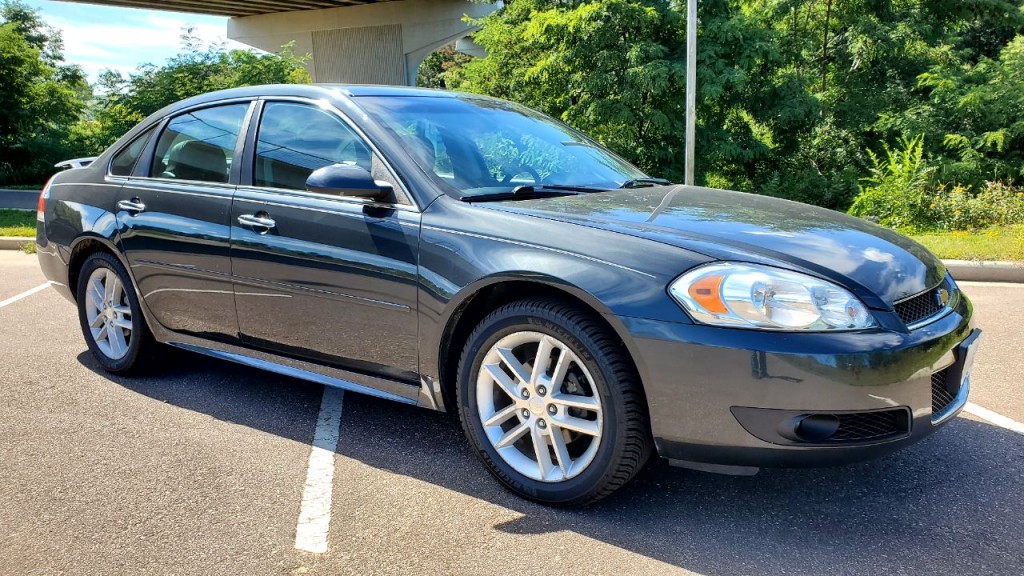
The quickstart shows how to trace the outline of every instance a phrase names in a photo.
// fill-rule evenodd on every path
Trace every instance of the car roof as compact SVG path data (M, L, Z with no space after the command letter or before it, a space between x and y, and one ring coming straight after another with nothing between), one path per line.
M241 87L212 92L192 97L173 104L170 109L178 109L227 99L282 96L289 96L319 98L343 96L348 97L375 96L408 96L446 98L454 98L465 95L455 92L423 88L399 86L340 84L276 84Z

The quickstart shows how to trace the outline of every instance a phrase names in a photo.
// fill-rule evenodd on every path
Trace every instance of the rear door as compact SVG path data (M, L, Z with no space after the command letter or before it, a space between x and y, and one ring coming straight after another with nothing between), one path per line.
M250 138L247 168L232 205L232 264L240 332L244 343L279 354L325 363L353 371L410 382L417 382L417 251L420 215L408 200L400 182L361 135L336 111L303 101L269 101L264 104L256 130ZM361 166L396 188L395 196L382 203L370 204L362 200L305 191L305 180L314 169L338 163ZM262 219L266 226L252 226L253 219Z
M117 210L122 249L128 259L140 292L158 322L167 329L222 340L237 340L237 319L230 276L230 208L239 169L234 160L241 147L240 137L253 104L247 100L207 106L173 116L159 128L159 135L144 162L140 162L120 192Z

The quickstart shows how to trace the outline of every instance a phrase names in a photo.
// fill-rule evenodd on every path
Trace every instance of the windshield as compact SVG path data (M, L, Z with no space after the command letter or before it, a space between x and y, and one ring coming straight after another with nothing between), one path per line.
M474 197L508 192L523 186L570 186L581 189L603 190L617 188L632 180L646 177L642 172L572 128L527 108L509 102L473 97L366 96L358 98L360 106L372 117L395 133L420 166L462 196Z

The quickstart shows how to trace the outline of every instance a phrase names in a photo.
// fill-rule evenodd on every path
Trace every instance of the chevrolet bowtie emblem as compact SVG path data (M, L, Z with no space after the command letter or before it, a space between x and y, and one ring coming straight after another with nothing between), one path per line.
M940 288L937 292L936 298L940 306L945 307L948 303L950 299L950 291L945 288Z

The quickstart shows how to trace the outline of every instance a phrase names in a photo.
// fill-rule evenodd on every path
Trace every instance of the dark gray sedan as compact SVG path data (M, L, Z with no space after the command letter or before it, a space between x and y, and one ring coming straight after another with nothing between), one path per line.
M147 118L89 166L56 174L41 195L37 239L42 271L77 308L86 342L100 364L115 374L143 368L163 344L329 385L436 410L457 410L470 443L495 478L526 498L553 504L587 504L608 495L634 477L653 451L681 466L725 473L752 473L758 467L841 463L876 456L923 438L956 414L966 402L979 332L971 325L972 307L938 259L918 244L883 228L824 209L754 195L669 184L641 172L583 135L543 115L511 103L479 96L403 88L354 86L268 86L218 92L177 103Z

